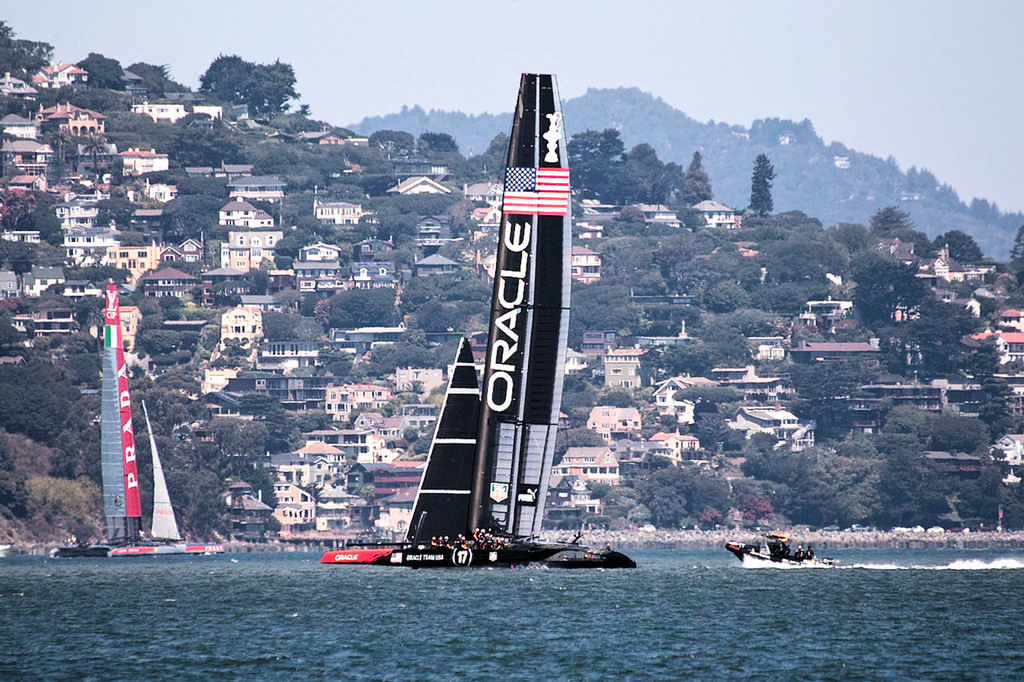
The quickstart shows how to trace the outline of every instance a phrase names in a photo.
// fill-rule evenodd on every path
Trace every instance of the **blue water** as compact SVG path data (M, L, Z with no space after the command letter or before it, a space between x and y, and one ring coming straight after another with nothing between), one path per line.
M983 680L1024 679L1024 638L1020 637L1024 552L835 551L840 568L746 568L724 551L632 551L640 566L637 570L571 571L538 568L417 570L386 567L319 565L319 555L295 553L95 560L18 557L0 558L0 678L15 680Z

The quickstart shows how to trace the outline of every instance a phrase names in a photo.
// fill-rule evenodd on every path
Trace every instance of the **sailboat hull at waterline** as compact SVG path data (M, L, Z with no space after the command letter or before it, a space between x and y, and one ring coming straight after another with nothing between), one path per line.
M547 543L523 541L511 543L500 549L453 548L430 546L421 547L405 545L387 548L377 548L353 547L325 552L321 559L322 564L359 564L403 566L414 568L467 567L506 567L530 565L541 565L554 568L636 568L635 562L626 555L610 549L596 549L570 543Z

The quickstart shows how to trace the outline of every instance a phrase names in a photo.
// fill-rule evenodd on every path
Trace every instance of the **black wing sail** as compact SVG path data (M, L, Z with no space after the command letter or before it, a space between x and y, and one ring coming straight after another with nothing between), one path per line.
M539 533L550 472L561 398L567 337L570 284L571 233L568 160L557 88L553 75L523 74L509 144L481 406L479 438L473 496L473 527L493 526L517 536Z
M431 538L449 536L453 538L460 533L469 536L470 499L476 448L480 395L473 356L468 339L462 339L450 381L446 392L428 456L427 464L414 505L412 520L407 535L407 542L418 543L428 542Z

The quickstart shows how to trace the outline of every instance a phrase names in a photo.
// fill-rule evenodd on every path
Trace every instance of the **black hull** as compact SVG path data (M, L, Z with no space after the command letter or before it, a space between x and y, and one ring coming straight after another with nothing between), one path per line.
M545 566L555 568L636 568L636 563L624 554L608 549L594 549L575 544L547 543L516 541L497 548L457 548L430 546L397 545L393 547L372 546L330 550L323 555L320 563L390 566L403 566L413 568L516 567L525 566Z
M50 551L50 555L55 558L108 558L114 546L104 544L80 545L68 545L56 548Z

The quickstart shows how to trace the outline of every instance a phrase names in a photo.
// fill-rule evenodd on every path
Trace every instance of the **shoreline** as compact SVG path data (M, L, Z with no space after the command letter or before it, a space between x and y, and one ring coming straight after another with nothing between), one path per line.
M1024 549L1024 531L1003 531L956 533L949 532L941 533L890 531L781 531L790 535L792 545L810 545L818 552L841 549L886 550L952 549L969 550L998 549ZM594 546L610 545L614 549L622 550L651 549L684 549L688 550L723 549L727 541L754 542L760 538L761 532L741 529L707 531L691 530L619 531L593 531L585 533L581 539L582 544ZM542 533L541 539L555 541L567 540L564 533Z
M810 531L804 532L784 531L789 533L792 545L811 545L817 552L850 549L873 550L917 550L940 549L973 550L1000 549L1024 550L1024 531L950 533L871 531ZM760 532L751 530L661 530L649 531L629 530L625 531L587 531L580 539L581 544L592 547L607 546L617 550L676 549L684 550L722 550L727 541L755 542L760 536ZM308 537L262 542L224 541L225 553L322 552L340 547L342 537ZM47 555L56 544L29 543L13 546L7 555ZM574 534L563 531L543 531L538 539L548 542L569 542Z

